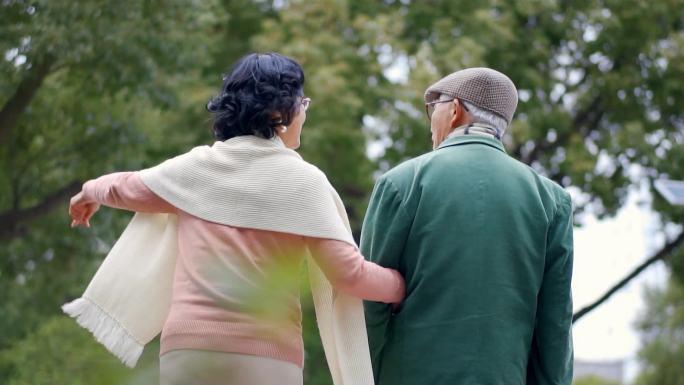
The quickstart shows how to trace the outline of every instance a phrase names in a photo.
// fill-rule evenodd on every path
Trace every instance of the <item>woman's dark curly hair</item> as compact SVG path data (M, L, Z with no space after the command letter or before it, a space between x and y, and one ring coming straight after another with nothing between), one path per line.
M222 141L238 136L254 135L266 138L272 138L278 125L289 125L293 116L297 113L303 94L304 74L300 65L291 58L275 53L258 54L254 53L242 57L225 77L220 95L211 99L206 106L207 110L215 115L213 130L215 138Z

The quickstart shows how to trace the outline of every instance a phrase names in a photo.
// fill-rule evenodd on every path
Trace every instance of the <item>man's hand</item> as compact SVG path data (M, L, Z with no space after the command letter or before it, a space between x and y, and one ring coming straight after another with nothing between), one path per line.
M71 227L75 227L81 225L88 227L90 227L89 220L99 208L100 204L92 200L88 200L84 197L83 190L70 199L69 214L72 220Z

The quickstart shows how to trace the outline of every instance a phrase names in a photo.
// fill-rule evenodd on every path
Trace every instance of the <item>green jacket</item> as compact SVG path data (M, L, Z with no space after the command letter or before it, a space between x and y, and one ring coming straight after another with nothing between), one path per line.
M572 306L571 283L573 248L572 204L569 195L562 188L506 154L502 144L497 139L476 135L466 135L449 138L436 150L403 163L382 176L375 186L363 227L360 249L367 258L383 266L398 269L406 279L407 297L395 315L387 304L365 302L366 320L376 383L383 385L426 385L453 384L466 385L571 384L573 357L571 329Z

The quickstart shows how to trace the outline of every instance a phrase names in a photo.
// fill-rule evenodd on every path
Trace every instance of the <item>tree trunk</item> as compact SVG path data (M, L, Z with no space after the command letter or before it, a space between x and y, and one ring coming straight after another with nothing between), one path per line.
M17 125L21 116L33 98L47 76L51 71L55 62L55 56L48 55L36 62L32 63L32 67L28 71L26 75L21 81L15 92L5 104L0 111L0 143L5 142L12 131Z

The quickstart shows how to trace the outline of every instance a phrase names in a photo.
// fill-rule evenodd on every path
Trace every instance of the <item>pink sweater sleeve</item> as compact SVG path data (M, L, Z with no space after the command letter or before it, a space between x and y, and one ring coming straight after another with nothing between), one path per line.
M308 237L307 242L313 257L327 278L336 289L353 296L366 300L388 303L399 303L405 298L405 281L398 271L380 266L372 262L366 261L357 249L351 245L341 241Z
M86 198L107 206L139 212L158 213L176 213L176 208L158 196L147 187L142 180L138 172L118 172L105 175L95 179L86 182L83 186L83 193Z

